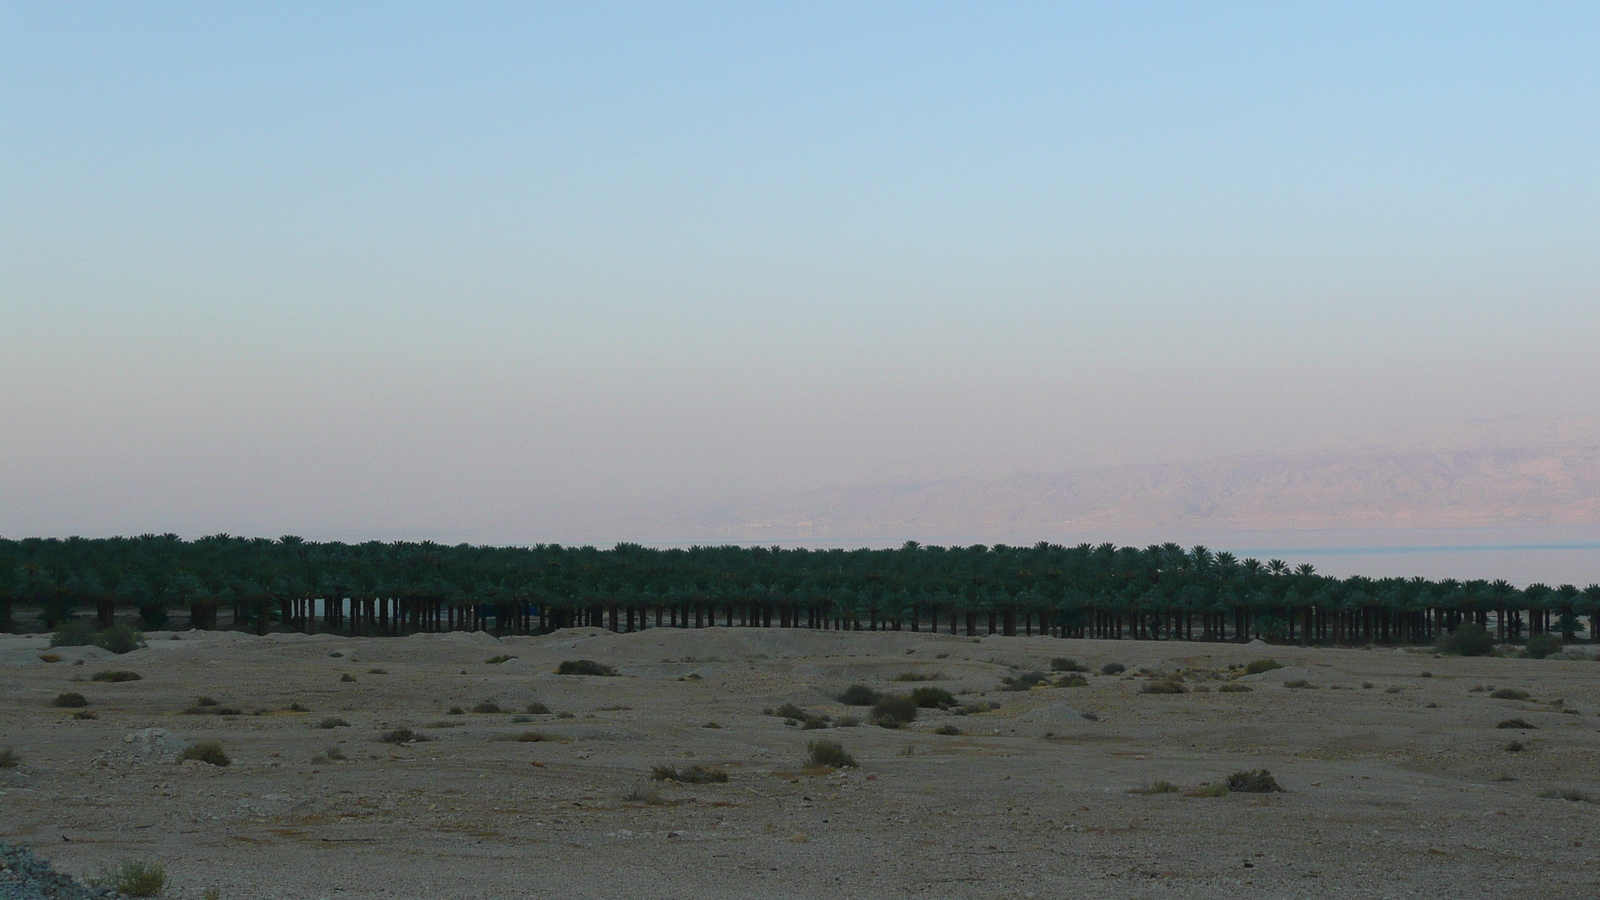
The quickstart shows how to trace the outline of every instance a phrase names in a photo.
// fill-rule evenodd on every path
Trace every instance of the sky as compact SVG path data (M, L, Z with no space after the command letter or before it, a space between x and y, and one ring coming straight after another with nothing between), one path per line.
M1303 452L1383 440L1475 416L1592 414L1600 405L1600 77L1600 6L1577 3L1182 4L1178 3L338 4L0 4L0 536L176 532L534 542L624 521L618 510L912 477L1006 473L1244 453Z

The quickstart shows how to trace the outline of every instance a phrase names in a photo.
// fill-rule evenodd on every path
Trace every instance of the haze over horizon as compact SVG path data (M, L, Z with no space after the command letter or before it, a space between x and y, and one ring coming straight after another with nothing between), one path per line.
M1589 4L1353 6L1331 9L1027 4L527 7L484 4L400 8L81 4L0 9L0 394L0 536L240 533L505 543L640 541L787 540L996 539L996 522L1053 541L1065 520L1106 535L1443 528L1600 528L1600 255L1599 11ZM798 526L832 516L827 536Z

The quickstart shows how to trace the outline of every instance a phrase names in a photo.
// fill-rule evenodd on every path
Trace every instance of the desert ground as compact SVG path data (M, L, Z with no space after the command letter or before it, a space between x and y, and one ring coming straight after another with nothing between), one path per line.
M29 844L63 871L88 877L128 857L165 865L171 898L566 898L1188 898L1593 897L1600 889L1600 804L1600 774L1600 665L1591 659L1452 658L1417 649L1355 649L760 629L661 629L621 635L587 628L506 640L475 632L384 638L196 632L147 634L148 647L117 657L97 648L61 648L51 663L43 636L0 636L0 747L14 746L17 765L0 769L0 841ZM878 728L833 697L855 682L889 694L930 686L949 689L966 710L925 710L905 728ZM1090 667L1086 686L1006 690L1002 679L1049 668L1063 655ZM1235 771L1269 769L1283 793L1208 792ZM859 760L857 769L807 766L807 741L834 738ZM650 779L657 766L720 768L727 783L693 784ZM831 720L860 716L856 727L809 728L768 712L788 702ZM187 744L220 740L232 765L175 761ZM555 675L558 663L580 658L615 666L617 677ZM1146 682L1180 674L1187 693L1141 693ZM405 726L430 739L391 745L378 736ZM1266 656L1285 667L1246 676L1237 667ZM184 713L204 697L240 715ZM141 679L111 684L90 676L111 669L137 672ZM85 695L83 710L52 706L68 690ZM1487 688L1525 691L1529 699L1496 699ZM1126 665L1124 674L1098 674L1108 662ZM487 700L506 712L472 712Z

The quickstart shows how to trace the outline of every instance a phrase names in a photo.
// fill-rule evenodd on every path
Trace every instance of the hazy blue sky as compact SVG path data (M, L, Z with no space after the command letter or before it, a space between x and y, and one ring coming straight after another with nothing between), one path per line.
M1600 7L1593 4L586 4L10 4L0 5L0 535L165 531L546 541L638 498L703 498L909 476L1318 447L1371 440L1469 416L1600 410Z

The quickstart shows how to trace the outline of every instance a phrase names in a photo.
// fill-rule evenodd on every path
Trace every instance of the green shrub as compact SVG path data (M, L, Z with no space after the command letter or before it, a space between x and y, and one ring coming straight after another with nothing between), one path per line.
M847 715L841 717L835 721L835 727L842 728L851 728L859 726L861 720L854 716Z
M1267 769L1251 771L1236 771L1227 778L1227 789L1232 792L1261 793L1279 792L1283 791Z
M86 709L81 709L72 714L72 718L75 720L93 720L97 719L97 715L93 712Z
M378 675L385 675L389 674L387 670L383 668L372 668L367 671L367 674Z
M1055 671L1062 672L1083 673L1089 671L1088 667L1082 664L1074 658L1066 657L1059 657L1051 659L1051 668Z
M1244 670L1247 675L1259 674L1268 671L1283 668L1281 664L1270 658L1253 660L1245 665Z
M1552 634L1546 632L1531 637L1521 655L1526 658L1542 659L1561 651L1563 647L1562 642Z
M89 646L94 642L95 630L92 623L83 619L72 618L62 621L58 626L49 643L50 648L64 647Z
M547 705L541 702L532 702L525 705L525 712L532 715L549 715L551 711Z
M93 639L94 644L115 654L121 655L137 649L144 645L144 635L130 626L123 624L118 624L106 629L96 632Z
M0 749L0 768L14 768L19 764L20 758L13 747L7 746Z
M702 728L717 729L723 728L720 724L714 721L707 721L701 726Z
M1313 686L1305 679L1291 679L1283 683L1285 688L1296 689L1307 689Z
M489 738L490 741L501 742L534 743L551 741L554 740L542 732L532 731L525 731L520 733L497 735Z
M808 757L810 764L835 768L853 768L859 765L853 756L845 750L841 744L835 741L823 739L807 743Z
M448 709L446 714L454 716L459 715L465 715L465 710L460 706L452 706Z
M475 713L484 714L500 714L506 712L497 703L492 700L484 700L474 706L471 711Z
M92 682L122 683L140 680L142 676L135 672L123 670L115 670L113 671L102 671L94 673L91 677Z
M934 687L922 687L912 690L910 698L918 707L932 709L947 709L957 704L954 696L946 689Z
M1058 678L1054 683L1056 687L1071 688L1088 686L1090 682L1084 675L1075 672Z
M124 895L132 897L149 897L159 895L166 887L166 876L163 867L158 864L126 859L119 864L117 868L106 874L103 880Z
M876 725L886 728L898 728L915 720L918 713L917 704L909 697L887 697L879 700L872 708L871 721Z
M330 717L322 720L318 723L317 728L325 730L330 730L341 727L349 727L350 723L343 719L338 717Z
M1138 691L1143 694L1181 694L1186 692L1184 685L1177 681L1170 679L1152 679L1144 682Z
M1538 727L1521 718L1512 718L1498 722L1495 728L1500 729L1535 730Z
M496 665L501 664L516 658L514 655L498 655L485 660L485 664L492 665Z
M52 702L52 706L63 708L80 708L88 705L88 701L81 693L73 692L63 692L56 697Z
M944 725L934 730L933 734L947 736L959 736L963 734L961 729L953 725Z
M1221 685L1217 688L1218 692L1249 692L1253 691L1253 687L1249 685L1229 682Z
M782 705L773 709L770 715L790 720L802 720L807 714L806 710L791 702L787 702Z
M1503 688L1494 691L1489 694L1490 698L1497 699L1523 701L1527 701L1531 699L1531 695L1529 692L1517 689Z
M1103 665L1100 671L1102 675L1109 676L1120 674L1126 671L1126 667L1122 663L1113 662Z
M1223 782L1202 784L1184 791L1182 796L1194 798L1213 798L1225 796L1230 792L1229 784Z
M927 674L906 672L896 675L893 680L897 682L923 682L943 679L942 673Z
M837 701L843 704L851 706L873 706L880 698L876 691L864 685L855 684L848 687L836 697Z
M219 767L228 767L232 761L225 752L220 742L214 741L200 741L189 745L182 753L180 759L185 761L190 760L195 760Z
M694 765L681 770L667 765L652 766L651 779L657 781L670 781L687 784L726 783L729 779L728 774L723 770Z
M617 673L613 667L590 660L579 659L560 662L555 674L562 675L600 676L607 677L616 676Z
M1520 753L1527 749L1526 745L1520 741L1511 741L1503 748L1505 752L1514 753Z
M341 683L352 683L358 681L355 677L349 673L343 673L340 678Z
M1494 640L1485 627L1474 622L1462 623L1453 633L1447 635L1440 640L1438 648L1443 653L1465 656L1483 656L1493 654Z

